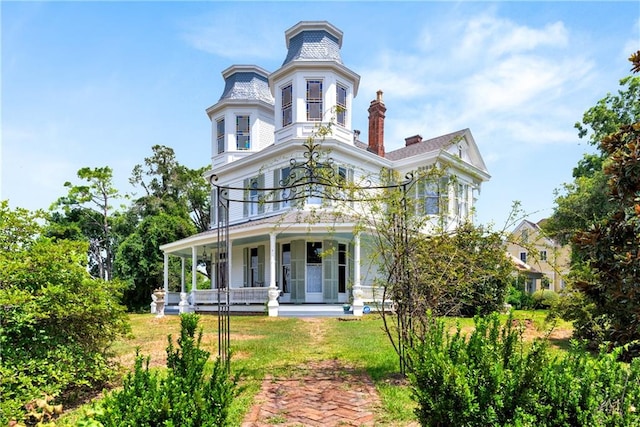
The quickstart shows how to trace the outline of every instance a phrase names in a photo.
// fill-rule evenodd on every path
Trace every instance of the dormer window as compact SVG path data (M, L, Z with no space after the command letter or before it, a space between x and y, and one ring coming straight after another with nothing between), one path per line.
M289 84L282 89L282 125L283 127L291 124L293 120L292 113L292 86L293 85Z
M251 148L250 141L250 116L236 116L236 138L237 150L248 150Z
M217 153L220 154L224 152L225 150L225 122L224 118L217 120L216 125L217 150Z
M321 121L323 112L323 102L322 81L318 80L308 80L307 83L306 97L307 117L307 121Z
M346 111L347 91L346 87L342 86L338 84L336 87L336 102L337 106L336 119L337 123L342 126L345 126L346 120Z

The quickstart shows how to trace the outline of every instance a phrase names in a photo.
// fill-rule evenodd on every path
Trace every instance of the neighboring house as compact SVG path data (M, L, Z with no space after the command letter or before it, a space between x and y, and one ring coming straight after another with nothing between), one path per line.
M395 171L402 175L438 164L445 167L449 175L457 177L439 189L425 185L415 185L411 195L418 199L422 214L437 217L443 214L450 229L470 217L482 183L491 178L469 128L424 141L419 134L406 138L404 147L389 152L385 151L384 126L386 108L380 90L369 106L368 143L358 140L360 132L352 128L353 100L358 93L360 76L343 64L340 51L343 33L328 22L308 22L302 21L285 31L287 51L282 67L271 73L255 65L234 65L221 72L226 84L220 99L205 111L211 122L211 168L204 176L219 186L233 187L229 192L230 203L228 216L230 251L222 263L228 276L231 303L264 304L268 300L269 314L276 317L279 304L297 304L310 303L335 304L353 301L354 314L361 314L363 301L373 300L372 287L375 272L370 259L366 234L353 233L355 224L347 219L340 221L319 215L307 222L305 214L330 211L332 206L314 197L308 197L301 209L284 200L278 203L260 203L260 188L278 188L291 172L291 160L303 158L303 143L323 124L332 123L331 131L322 142L322 148L329 151L337 175L348 182L358 182L368 177L377 177L383 168ZM191 261L193 281L191 287L195 289L196 263L204 258L212 262L216 261L217 228L216 189L212 193L212 230L161 246L165 259L165 291L178 285L167 283L169 256ZM215 302L214 291L198 291L187 296L183 272L181 285L183 309L198 308L198 304ZM175 304L178 297L170 294L168 304ZM216 289L216 278L212 277L211 289Z
M510 253L506 253L515 268L514 274L516 275L516 280L520 280L522 277L523 283L516 283L516 285L522 285L525 291L532 294L536 289L540 289L540 284L544 274L536 270L528 264L524 262L519 258L517 258Z
M525 287L528 292L533 292L542 289L550 289L557 292L565 287L564 277L568 274L570 265L570 248L559 244L552 239L545 236L540 226L544 220L536 223L524 219L511 233L507 246L507 251L512 257L526 265L525 271L543 274L536 279L535 274L531 276Z

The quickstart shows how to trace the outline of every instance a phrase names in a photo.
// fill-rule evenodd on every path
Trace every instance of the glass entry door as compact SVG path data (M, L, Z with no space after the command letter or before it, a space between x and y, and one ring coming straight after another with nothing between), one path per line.
M323 302L323 287L322 254L322 242L307 242L306 283L306 302Z

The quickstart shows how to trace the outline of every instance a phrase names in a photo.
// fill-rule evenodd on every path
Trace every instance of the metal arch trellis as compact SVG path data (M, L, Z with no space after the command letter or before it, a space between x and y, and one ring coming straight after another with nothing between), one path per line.
M303 145L304 151L302 160L294 158L289 159L289 175L278 182L279 187L260 187L257 180L251 180L248 186L238 187L221 185L217 184L218 176L213 174L210 179L210 183L216 190L217 212L217 254L215 258L216 284L218 308L218 355L221 360L227 362L230 358L230 318L229 259L231 251L229 236L229 215L231 202L246 204L275 204L317 198L334 201L351 202L359 202L381 200L375 191L399 189L402 193L401 205L403 218L399 232L407 248L408 239L407 220L407 193L416 181L413 173L407 173L401 182L375 186L370 180L363 185L347 188L347 178L338 174L334 160L330 157L322 158L325 153L321 149L321 144L310 138ZM402 343L407 337L398 337L401 373L405 373L405 350ZM398 312L398 321L401 331L406 331L404 326L411 322L410 316L404 316ZM246 195L250 192L256 192L257 200L250 200ZM232 192L243 194L243 198L232 198ZM403 264L399 270L403 275L407 270ZM406 262L406 256L401 256L401 263ZM362 196L364 191L367 195L373 192L374 196ZM405 303L411 303L410 298Z

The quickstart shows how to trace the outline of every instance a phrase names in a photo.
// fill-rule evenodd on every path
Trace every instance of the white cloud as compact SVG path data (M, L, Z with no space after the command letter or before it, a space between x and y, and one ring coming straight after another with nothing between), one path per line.
M523 25L485 13L438 28L432 27L419 33L418 40L421 51L413 54L386 51L375 58L372 67L364 67L361 93L373 93L378 89L383 89L388 109L386 139L393 144L401 144L405 137L418 133L427 138L469 127L475 134L500 135L500 141L485 141L490 148L498 151L487 155L497 158L502 157L499 146L516 144L537 145L575 142L576 135L572 125L584 111L585 90L594 87L594 62L588 57L589 52L570 49L571 34L562 21L555 21L535 27ZM435 52L425 53L430 48Z
M458 46L453 49L457 58L462 60L482 56L492 58L531 51L540 47L555 47L562 48L568 45L568 33L563 23L559 22L548 24L541 28L537 29L519 25L509 20L497 18L486 13L470 20L463 25L462 38Z
M230 59L240 59L244 61L255 58L261 59L272 58L276 55L281 56L284 40L281 34L277 32L269 25L265 25L263 20L254 20L247 29L247 23L236 22L233 16L226 15L219 17L215 17L187 25L182 36L190 45L199 50Z

